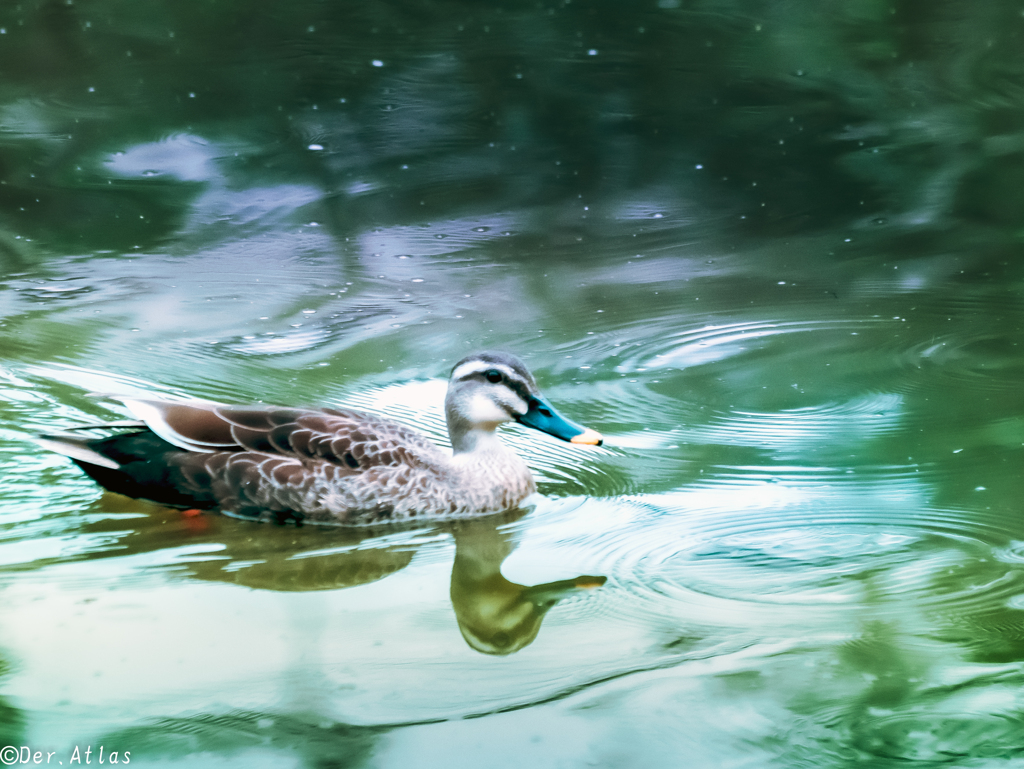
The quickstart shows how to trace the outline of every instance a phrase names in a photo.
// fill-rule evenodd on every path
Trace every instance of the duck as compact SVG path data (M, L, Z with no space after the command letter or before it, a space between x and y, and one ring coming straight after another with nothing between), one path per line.
M192 511L218 511L239 517L299 524L306 522L357 526L425 519L457 519L515 509L537 489L528 464L495 435L499 425L514 422L575 444L600 446L603 436L562 416L542 395L526 365L512 353L487 351L465 357L452 368L445 399L445 414L452 451L446 452L417 430L382 416L343 408L309 409L259 405L242 406L195 400L182 401L114 395L104 396L122 403L136 419L77 426L68 431L39 436L37 444L68 457L103 488L127 496ZM79 431L98 429L112 434L85 438Z

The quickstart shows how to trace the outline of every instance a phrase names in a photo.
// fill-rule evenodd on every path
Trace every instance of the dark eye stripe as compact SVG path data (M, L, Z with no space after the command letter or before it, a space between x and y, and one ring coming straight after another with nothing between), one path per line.
M474 371L468 371L460 377L461 382L476 377L480 377L485 380L496 384L500 381L524 401L528 403L531 396L531 386L519 376L517 372L504 372L497 369L478 369ZM497 379L492 379L492 375L497 375Z
M531 396L528 388L525 383L517 380L510 380L506 382L507 386L521 398L524 402L529 403Z

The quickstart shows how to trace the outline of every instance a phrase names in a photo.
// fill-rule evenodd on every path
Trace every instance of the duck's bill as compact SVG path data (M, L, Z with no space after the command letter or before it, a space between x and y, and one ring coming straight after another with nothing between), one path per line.
M520 423L554 436L560 439L578 444L595 445L602 445L603 437L595 431L575 423L559 414L549 403L539 396L534 396L530 398L528 411L517 418Z

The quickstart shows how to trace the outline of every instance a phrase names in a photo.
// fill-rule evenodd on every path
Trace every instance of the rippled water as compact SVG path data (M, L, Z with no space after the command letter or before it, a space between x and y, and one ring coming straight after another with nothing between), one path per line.
M1024 709L1024 397L1024 262L1021 257L1019 10L1009 4L908 8L787 6L786 19L742 4L660 2L645 9L428 9L417 6L274 4L239 28L236 9L153 4L147 11L100 1L0 8L0 203L0 423L4 503L0 515L0 745L28 746L70 763L73 748L128 752L137 765L360 767L457 766L1017 766ZM31 436L121 414L92 393L149 393L247 403L347 405L389 414L446 445L442 404L448 371L467 352L506 348L525 358L546 395L567 415L607 436L603 448L578 447L512 426L502 435L533 467L541 493L526 509L466 522L361 530L266 525L215 515L195 516L102 492L65 459L38 450Z

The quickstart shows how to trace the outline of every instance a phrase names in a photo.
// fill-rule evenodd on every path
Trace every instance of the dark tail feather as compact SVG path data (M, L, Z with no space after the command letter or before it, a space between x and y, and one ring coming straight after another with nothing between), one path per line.
M146 429L102 438L86 438L79 435L63 433L40 436L36 441L42 447L70 458L91 478L108 490L131 497L150 500L161 504L179 507L211 507L212 499L198 498L179 490L166 461L167 454L182 451ZM104 425L99 427L122 426L118 425Z
M107 490L134 498L148 498L147 490L128 474L118 469L114 469L90 463L71 457L74 462L91 478Z

